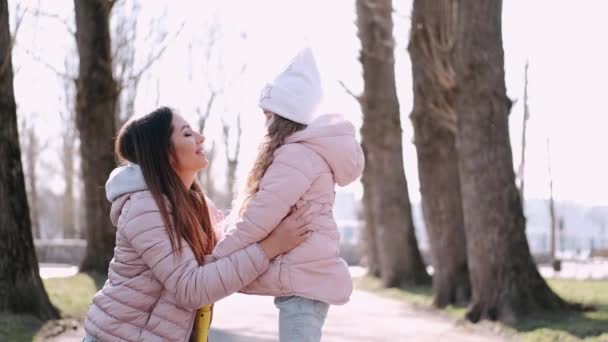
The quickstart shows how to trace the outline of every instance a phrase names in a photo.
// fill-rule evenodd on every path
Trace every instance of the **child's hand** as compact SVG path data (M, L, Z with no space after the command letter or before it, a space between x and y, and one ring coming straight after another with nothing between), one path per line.
M307 213L310 208L310 205L304 205L293 212L289 215L272 231L270 235L260 242L260 245L270 259L287 252L296 247L310 237L311 233L307 226L312 222L312 215Z

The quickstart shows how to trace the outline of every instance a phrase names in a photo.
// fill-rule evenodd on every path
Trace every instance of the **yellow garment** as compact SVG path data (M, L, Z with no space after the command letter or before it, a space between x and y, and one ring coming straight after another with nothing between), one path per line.
M207 342L208 338L211 321L212 311L212 306L211 304L198 309L196 313L194 333L195 339L196 342Z

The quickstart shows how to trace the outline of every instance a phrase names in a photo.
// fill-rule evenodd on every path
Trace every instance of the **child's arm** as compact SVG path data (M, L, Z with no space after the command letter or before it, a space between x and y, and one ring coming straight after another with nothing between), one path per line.
M265 173L260 183L260 190L250 199L242 216L236 224L235 228L226 234L213 251L213 257L220 258L226 256L266 237L281 221L311 185L314 177L313 166L310 156L311 150L298 144L288 144L278 149L274 160Z

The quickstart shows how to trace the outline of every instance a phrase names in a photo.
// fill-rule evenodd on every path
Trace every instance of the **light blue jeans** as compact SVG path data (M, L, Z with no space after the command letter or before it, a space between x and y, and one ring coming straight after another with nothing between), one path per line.
M288 296L286 297L275 297L275 304L279 311L279 338L280 342L320 342L322 333L322 328L329 309L329 304L315 300L297 296Z
M96 339L93 337L87 334L86 334L82 341L83 342L96 342Z

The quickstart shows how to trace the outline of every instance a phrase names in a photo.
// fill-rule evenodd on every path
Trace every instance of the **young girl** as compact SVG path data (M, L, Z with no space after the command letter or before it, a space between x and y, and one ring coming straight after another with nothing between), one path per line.
M279 308L279 333L281 342L320 341L322 329L330 304L338 305L348 302L352 289L352 282L347 265L339 256L339 233L332 211L335 197L334 184L344 186L354 181L362 174L364 158L360 145L356 140L354 126L337 115L316 115L316 109L321 100L320 78L314 58L310 50L306 49L301 52L281 74L262 91L259 104L265 114L268 130L253 167L248 176L243 203L239 209L239 218L235 226L218 244L212 253L215 258L222 258L270 234L278 223L295 207L310 206L313 214L310 238L292 251L272 260L269 270L244 289L244 293L275 296L275 305Z
M115 147L117 157L123 163L129 162L138 164L115 169L106 185L108 199L112 202L111 217L113 224L117 227L114 257L109 266L107 282L95 296L85 319L86 341L188 341L193 331L196 310L212 303L242 288L268 269L270 259L293 248L306 239L306 219L300 219L304 209L286 219L267 237L261 238L231 252L213 262L205 264L205 255L209 254L216 244L216 236L212 227L219 217L212 205L208 206L202 191L195 180L197 172L209 164L202 150L203 137L192 129L183 118L167 108L161 108L148 115L128 123L120 130ZM138 175L138 182L131 182L131 175ZM198 327L206 332L208 326Z

